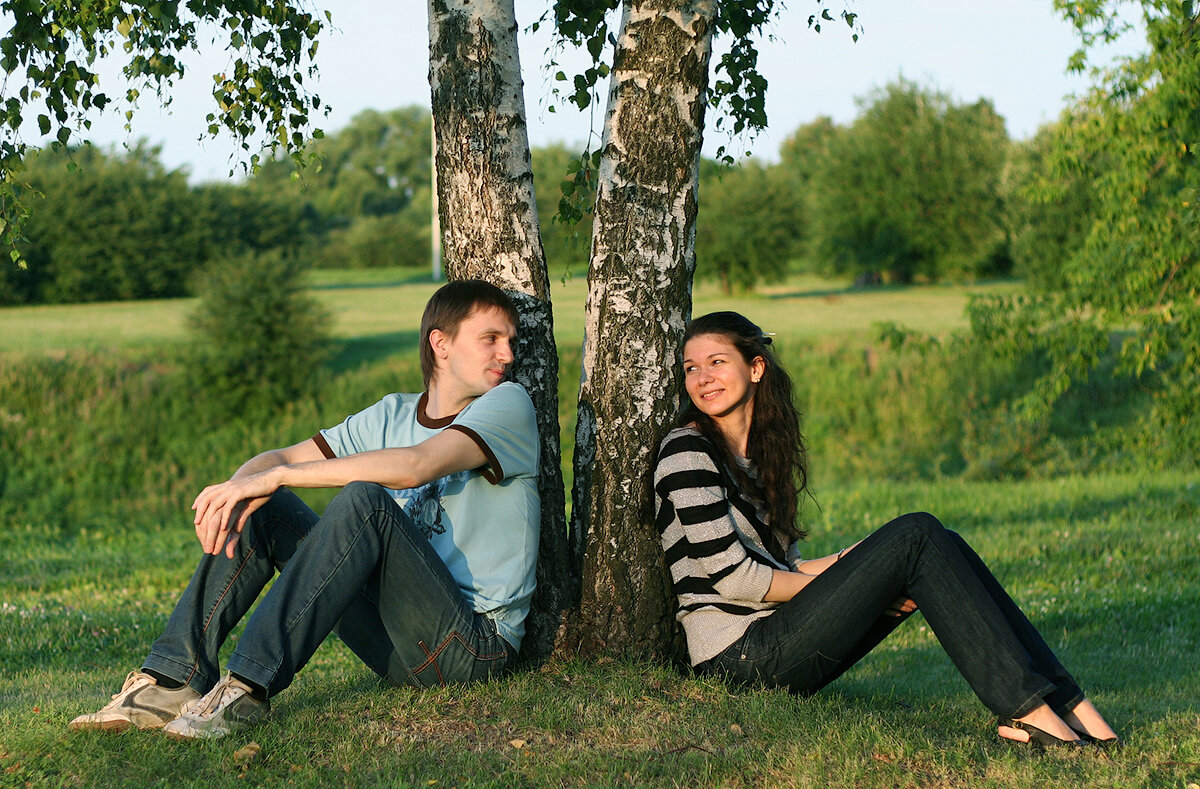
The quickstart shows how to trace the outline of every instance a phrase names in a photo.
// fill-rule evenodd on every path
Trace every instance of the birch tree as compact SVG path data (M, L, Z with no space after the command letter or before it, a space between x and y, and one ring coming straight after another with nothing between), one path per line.
M436 147L437 199L446 269L450 279L479 278L500 286L513 297L522 316L512 377L527 388L537 409L541 448L541 540L537 572L537 589L529 621L525 653L543 656L549 651L562 614L571 601L557 403L558 369L548 277L538 228L519 63L513 0L469 0L452 4L442 0L429 1L430 77Z
M585 326L585 342L574 465L572 535L582 549L582 600L570 647L586 652L604 651L663 656L671 640L670 587L650 509L648 475L654 451L679 403L680 375L676 357L685 324L690 317L698 173L716 0L678 3L626 2L623 7L612 71L601 148Z

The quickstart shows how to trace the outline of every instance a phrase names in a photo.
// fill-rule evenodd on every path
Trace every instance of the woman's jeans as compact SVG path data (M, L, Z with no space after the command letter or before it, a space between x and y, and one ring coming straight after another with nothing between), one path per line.
M784 686L796 692L813 692L833 681L886 637L903 619L884 613L896 599L905 596L915 601L946 652L982 702L999 717L1021 717L1043 702L1060 713L1072 708L1084 698L1074 679L1057 660L1047 644L967 543L926 512L898 517L865 539L771 614L753 623L741 639L697 669L724 674L735 680Z
M357 481L343 488L319 519L294 493L282 488L249 519L236 545L234 558L205 555L143 667L205 692L219 680L218 653L230 632L247 613L277 569L281 574L252 614L227 665L229 670L275 694L287 687L332 630L375 672L393 683L422 687L484 679L501 674L516 655L488 617L475 613L444 564L423 535L382 486Z

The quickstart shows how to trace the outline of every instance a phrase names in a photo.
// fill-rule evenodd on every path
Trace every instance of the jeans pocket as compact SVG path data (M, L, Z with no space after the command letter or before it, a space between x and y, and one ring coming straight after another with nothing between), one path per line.
M505 640L495 633L495 627L489 623L489 627L476 629L466 633L454 629L441 641L435 645L429 645L422 641L418 645L426 657L423 663L413 669L411 673L417 684L425 687L442 686L454 683L466 683L493 678L503 673L513 661L515 653Z

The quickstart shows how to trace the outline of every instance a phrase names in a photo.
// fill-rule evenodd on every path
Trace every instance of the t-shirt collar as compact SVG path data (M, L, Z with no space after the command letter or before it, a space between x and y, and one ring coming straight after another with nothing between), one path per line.
M428 392L422 392L418 401L417 408L417 422L424 427L432 429L438 429L446 427L451 424L459 412L442 418L434 419L427 414L428 396Z

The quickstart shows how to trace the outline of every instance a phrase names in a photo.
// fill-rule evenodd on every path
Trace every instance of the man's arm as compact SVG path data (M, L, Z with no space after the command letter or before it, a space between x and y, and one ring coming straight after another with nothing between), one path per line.
M197 537L205 553L217 554L223 546L231 559L233 550L242 527L250 515L269 500L269 495L244 499L238 503L232 518L222 521L216 512L203 513L197 507L199 496L192 506L197 511L194 521ZM298 463L322 459L324 455L314 440L310 439L292 446L264 451L245 462L231 476L230 481L261 473L288 463ZM237 521L231 534L230 521Z
M280 487L322 488L343 486L353 481L374 482L396 490L415 487L455 472L477 468L488 462L484 452L469 436L457 430L445 430L423 442L410 447L384 449L327 459L313 440L289 448L263 453L244 464L229 481L204 488L195 501L197 535L206 553L217 554L223 545L231 558L237 536L251 513L259 507Z

